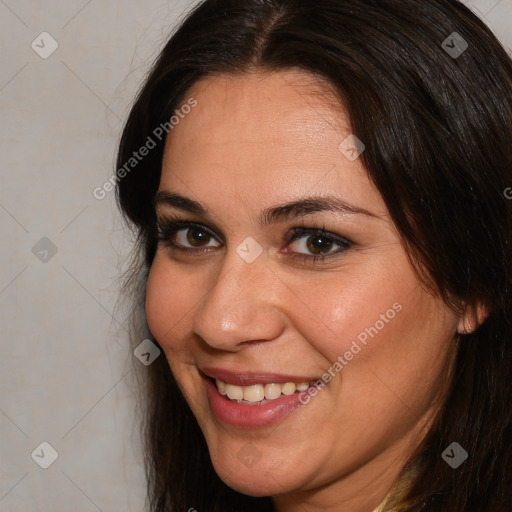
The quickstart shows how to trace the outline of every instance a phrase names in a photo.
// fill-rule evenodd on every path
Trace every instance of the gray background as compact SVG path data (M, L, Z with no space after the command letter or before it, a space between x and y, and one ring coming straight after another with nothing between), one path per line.
M147 70L175 24L196 1L76 0L61 1L0 0L0 153L1 157L0 220L0 316L2 357L0 363L0 511L16 512L113 511L142 511L145 499L145 486L134 405L135 394L127 336L126 309L117 306L120 272L124 269L131 238L116 212L113 191L98 201L91 193L113 174L116 144L131 101ZM470 3L510 50L512 46L512 0L475 0ZM48 36L38 37L45 30L58 42L58 49L45 60L30 46L35 39L40 53L52 49ZM51 460L50 449L38 446L46 440L59 455L47 470L35 463Z

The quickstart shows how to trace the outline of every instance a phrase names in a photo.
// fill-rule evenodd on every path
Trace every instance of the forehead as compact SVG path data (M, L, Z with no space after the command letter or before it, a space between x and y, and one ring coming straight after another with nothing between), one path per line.
M204 129L196 134L204 144L203 130L208 131L212 142L218 137L222 139L231 134L236 141L240 141L242 135L250 135L244 142L257 141L283 140L292 131L295 138L301 130L305 139L315 131L322 132L328 127L334 130L349 131L350 127L348 117L333 90L326 82L302 71L289 70L280 72L252 72L244 74L223 74L204 77L193 86L185 99L193 97L198 101L198 105L188 117L196 126Z
M304 72L291 70L271 73L255 72L239 75L214 75L203 78L190 89L183 102L193 99L198 103L170 132L166 142L162 171L161 188L188 190L203 196L221 188L226 195L245 188L261 198L271 193L277 201L285 193L287 200L296 199L306 194L351 190L351 201L361 201L369 192L374 193L360 159L351 161L344 156L338 147L351 132L348 115L332 89L324 82Z

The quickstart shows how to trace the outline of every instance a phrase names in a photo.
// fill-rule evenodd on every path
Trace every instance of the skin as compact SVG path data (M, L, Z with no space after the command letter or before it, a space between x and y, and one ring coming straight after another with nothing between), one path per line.
M251 496L272 496L277 510L371 512L385 497L409 456L422 440L443 401L450 378L458 331L471 323L468 314L458 315L424 289L414 272L378 190L371 184L360 158L350 162L337 147L351 133L347 114L326 85L299 71L268 73L256 70L247 74L210 76L196 83L186 98L195 97L198 104L170 133L166 142L159 190L179 193L201 203L210 213L206 216L183 212L166 204L156 207L160 219L171 215L209 227L217 236L203 242L204 252L196 254L159 244L147 285L146 312L151 331L162 346L173 373L203 431L216 472L230 487ZM403 307L308 405L302 406L275 426L253 429L224 426L212 415L198 367L207 366L320 377L348 349L359 333L373 325L397 302ZM333 195L373 215L319 212L262 226L257 219L265 208L312 196ZM311 233L288 243L287 234L297 226L321 228L351 240L353 246L340 253L335 242L324 261L301 260L292 254L313 255L307 246ZM263 248L262 254L249 265L235 250L249 236ZM262 457L249 468L238 458L236 453L250 441ZM173 240L191 249L186 235L197 231L183 228Z

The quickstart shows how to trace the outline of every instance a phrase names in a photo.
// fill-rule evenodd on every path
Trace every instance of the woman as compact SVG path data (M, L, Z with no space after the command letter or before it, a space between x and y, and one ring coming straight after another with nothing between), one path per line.
M125 126L118 154L118 199L122 211L138 233L138 250L145 256L131 276L136 309L163 355L144 368L145 441L151 511L278 511L417 512L502 511L511 509L512 444L511 383L511 204L502 193L512 184L512 67L509 57L488 29L460 2L449 0L205 0L186 19L162 51L137 98ZM137 345L144 333L133 328Z

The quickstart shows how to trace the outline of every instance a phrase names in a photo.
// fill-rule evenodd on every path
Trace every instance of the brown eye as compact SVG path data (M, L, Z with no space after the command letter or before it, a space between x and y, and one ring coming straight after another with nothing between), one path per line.
M314 260L337 255L349 249L353 245L348 240L336 234L328 232L322 229L301 228L295 228L292 233L291 239L285 252L290 253L294 256L300 257L305 259L310 258Z
M206 227L202 225L185 221L171 221L161 221L157 223L157 239L166 246L183 251L216 247L220 247L222 243L218 241L216 235Z
M186 238L188 243L193 246L199 247L206 243L207 244L210 240L212 238L210 234L203 229L194 227L186 229L187 233Z
M216 247L221 245L210 232L209 230L197 225L189 225L188 227L184 227L175 231L173 238L174 238L173 242L176 246L184 248L193 248Z
M334 242L327 237L319 235L309 236L306 243L307 247L313 254L317 254L325 252L329 252Z

